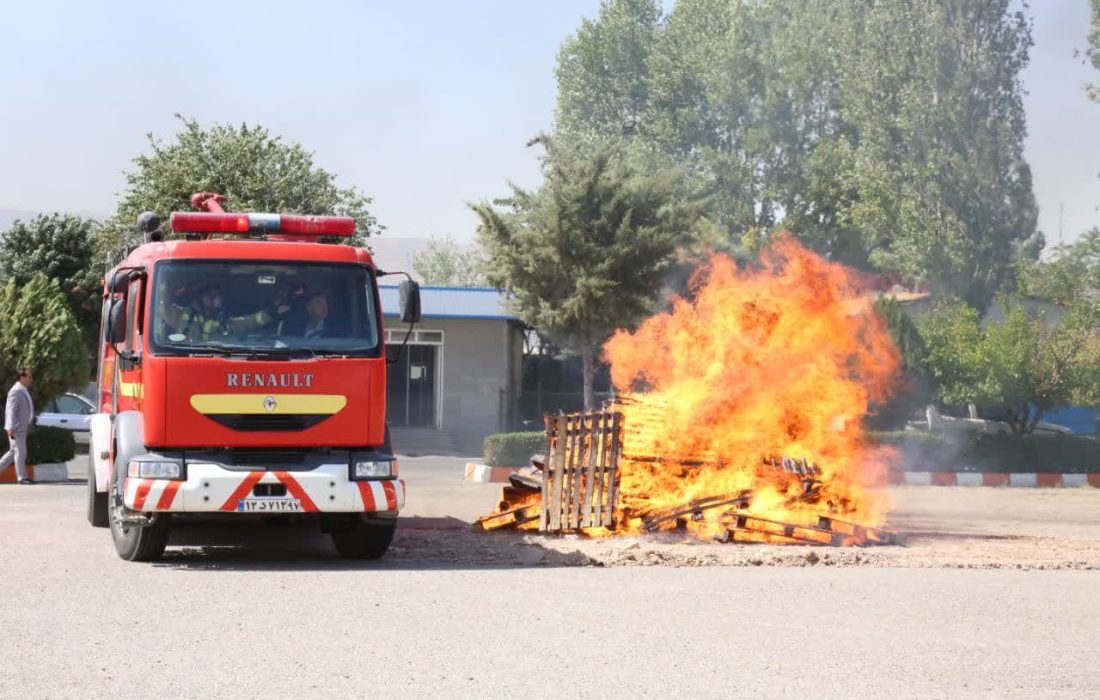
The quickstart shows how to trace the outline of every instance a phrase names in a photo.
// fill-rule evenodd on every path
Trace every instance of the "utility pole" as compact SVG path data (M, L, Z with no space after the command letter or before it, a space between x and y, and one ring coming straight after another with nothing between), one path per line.
M1058 237L1058 245L1061 246L1064 242L1064 202L1059 202L1059 214Z

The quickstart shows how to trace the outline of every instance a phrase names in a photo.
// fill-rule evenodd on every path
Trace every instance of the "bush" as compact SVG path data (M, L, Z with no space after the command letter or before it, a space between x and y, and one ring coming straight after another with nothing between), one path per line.
M895 431L871 434L880 443L894 446L902 452L904 469L910 471L979 471L1013 473L1026 472L1043 472L1076 473L1100 472L1100 440L1080 435L956 433L937 434Z
M22 287L17 287L14 280L8 280L0 286L0 387L10 387L17 379L19 366L29 366L35 373L31 393L37 406L43 406L72 388L87 383L91 356L58 282L38 273Z
M52 427L39 427L35 426L28 435L28 453L27 464L34 465L52 463L64 463L73 459L76 453L75 439L71 431L62 428ZM6 452L9 448L9 440L6 431L0 431L0 453Z
M531 432L504 433L491 435L484 438L484 458L485 464L493 466L527 466L532 455L544 452L546 448L546 437L544 432Z

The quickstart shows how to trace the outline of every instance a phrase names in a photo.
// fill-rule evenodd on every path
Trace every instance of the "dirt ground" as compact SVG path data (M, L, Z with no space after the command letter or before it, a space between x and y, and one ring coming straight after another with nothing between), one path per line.
M1053 570L1100 570L1100 488L1054 489L940 487L893 487L890 491L894 501L889 524L900 533L901 545L847 548L710 543L672 534L594 539L576 535L548 536L532 532L473 533L470 524L479 516L493 510L502 485L463 482L464 459L441 457L401 458L401 473L408 486L408 497L395 540L385 559L399 565L434 566L648 566L693 567L705 566L858 567ZM284 528L277 548L257 547L254 541L246 551L234 546L237 535L214 527L182 525L170 542L167 559L196 554L195 544L215 540L202 549L203 560L299 556L317 549L319 538L311 529ZM79 459L69 466L72 478L84 478Z
M473 558L490 564L630 566L802 566L927 567L979 569L1100 569L1100 489L1027 489L943 487L898 487L891 489L895 502L889 524L900 533L900 545L853 548L709 543L674 534L594 539L576 535L552 536L520 532L473 533L459 520L412 519L404 523L391 556L398 558L443 561L469 561ZM495 488L467 485L484 493L490 509Z

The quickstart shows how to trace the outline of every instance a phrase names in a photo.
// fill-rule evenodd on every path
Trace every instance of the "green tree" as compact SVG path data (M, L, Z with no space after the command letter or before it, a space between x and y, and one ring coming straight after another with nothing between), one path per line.
M1069 306L1080 303L1100 303L1100 228L1093 228L1082 235L1072 244L1059 246L1048 260L1031 262L1021 267L1018 286L1022 294L1048 300L1063 306Z
M644 121L647 136L675 163L685 163L699 189L712 195L709 216L749 247L758 247L769 234L780 229L792 229L805 244L833 258L864 265L867 261L853 232L839 216L851 195L837 177L850 156L839 114L837 35L841 30L838 3L825 0L766 0L750 3L727 0L679 0L669 15L651 63L651 109Z
M240 211L350 216L356 218L358 237L363 238L379 231L375 217L367 210L371 200L353 187L342 188L337 185L335 175L313 164L313 154L297 143L287 143L261 126L217 124L205 128L196 121L177 115L182 127L169 143L148 134L150 152L137 156L133 161L137 169L126 173L127 185L114 217L104 229L103 247L112 252L127 231L132 231L137 215L144 211L153 211L165 218L170 211L190 210L190 195L199 191L214 191L226 196L228 209Z
M82 334L85 347L93 352L97 344L103 269L94 262L93 233L97 224L92 220L65 214L53 214L46 216L38 216L28 222L16 221L0 240L0 278L20 286L27 284L35 274L41 273L58 282Z
M983 309L1003 283L1012 279L1016 260L1036 257L1043 241L1036 234L1037 213L1029 168L1022 153L1025 125L1020 74L1027 63L1031 39L1030 24L1022 11L1011 11L1010 0L920 0L908 3L851 3L851 29L839 45L845 60L841 75L842 113L857 135L849 178L859 195L847 215L863 231L875 265L926 278L941 290Z
M1091 25L1090 32L1088 36L1089 47L1086 51L1086 55L1094 68L1100 71L1100 0L1091 0ZM1093 84L1088 84L1086 89L1091 99L1100 103L1100 86Z
M557 109L555 125L556 136L573 144L601 145L610 136L618 134L627 120L640 118L648 111L649 99L648 61L654 49L661 16L660 3L656 0L603 0L596 20L585 19L575 34L564 41L559 52L556 73L558 84Z
M544 182L537 191L527 191L513 185L511 198L492 204L486 202L470 205L480 218L478 236L488 255L488 280L509 293L519 317L582 358L585 407L594 406L593 383L596 354L601 343L614 329L632 326L651 310L678 243L690 237L698 211L678 193L679 175L674 171L653 172L617 147L605 147L589 153L556 148L552 140L538 139L547 148L542 165Z
M977 312L971 307L958 303L940 305L921 322L921 332L928 350L927 366L939 385L939 399L946 404L975 404L980 407L998 409L1012 416L1011 424L1016 432L1031 432L1045 410L1074 403L1090 404L1100 400L1100 337L1096 330L1099 318L1094 308L1079 304L1053 324L1017 305L1007 305L1004 320L982 325Z
M897 389L882 406L876 406L870 421L873 427L883 429L902 428L915 411L927 405L934 395L935 391L927 366L928 350L916 324L898 300L882 295L876 303L876 309L885 322L893 340L901 355L903 377Z
M35 381L32 391L37 406L41 406L71 389L83 386L89 375L90 358L82 341L81 333L64 294L57 281L40 272L22 286L10 279L0 289L0 385L9 386L17 379L19 366L28 366L35 372Z
M919 328L925 347L925 362L929 372L938 387L938 399L946 405L960 405L972 403L984 405L996 403L997 395L996 388L990 385L987 363L984 353L984 334L979 313L973 308L962 303L942 301L920 321Z
M1023 13L1011 10L1010 0L918 0L901 4L854 0L678 0L663 20L651 3L611 0L565 44L559 57L558 102L554 134L572 140L586 131L606 139L622 119L638 117L638 144L687 173L692 191L709 195L707 217L748 248L758 247L775 230L792 229L804 243L833 259L859 266L901 271L933 282L939 288L982 307L1013 274L1017 260L1035 258L1041 246L1030 173L1023 156L1024 117L1019 76L1031 45L1030 25Z
M432 237L424 248L413 255L411 260L412 268L424 284L451 287L486 287L488 282L485 272L484 252L477 247L462 247L450 235L439 237Z

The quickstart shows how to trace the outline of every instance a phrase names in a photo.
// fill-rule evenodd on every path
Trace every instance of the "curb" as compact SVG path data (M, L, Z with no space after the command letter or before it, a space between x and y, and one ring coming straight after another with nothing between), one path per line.
M68 481L67 465L63 463L45 463L38 465L28 465L31 476L35 481L43 483L64 482ZM15 465L12 465L0 472L0 483L16 483Z
M1025 473L970 472L893 472L889 483L897 485L920 486L953 486L976 487L982 486L1036 488L1077 488L1087 486L1100 488L1100 473L1051 473L1047 472Z
M498 467L474 463L467 463L465 471L465 480L476 483L492 483L507 482L511 475L519 471L522 467Z

